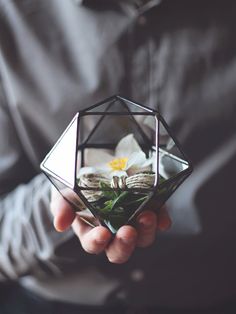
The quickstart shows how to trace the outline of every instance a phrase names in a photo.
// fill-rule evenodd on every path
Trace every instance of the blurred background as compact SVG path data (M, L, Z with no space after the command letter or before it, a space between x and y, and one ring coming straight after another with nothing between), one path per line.
M0 243L1 313L35 313L39 312L51 313L60 307L60 303L76 306L118 306L160 309L164 313L235 313L236 275L235 269L236 211L235 175L236 163L236 57L235 26L236 6L235 1L135 0L83 0L40 1L34 0L1 0L0 6ZM71 228L62 234L55 231L50 210L50 184L39 168L40 163L76 113L112 95L119 95L159 111L167 123L194 167L194 171L169 199L166 205L173 224L168 231L158 233L156 242L145 250L137 248L127 263L120 265L110 264L104 254L93 256L84 252ZM107 127L107 134L114 132L113 127ZM36 294L40 301L33 301Z

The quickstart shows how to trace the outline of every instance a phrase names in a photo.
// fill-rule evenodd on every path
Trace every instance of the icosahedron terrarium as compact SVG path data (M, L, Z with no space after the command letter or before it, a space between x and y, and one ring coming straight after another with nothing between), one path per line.
M41 164L41 168L58 190L77 212L81 212L81 216L87 222L91 224L91 220L87 219L83 212L88 212L93 215L100 224L109 228L113 234L124 224L132 224L136 216L145 209L159 209L176 189L187 177L192 172L192 167L162 116L154 110L119 96L114 96L77 113L69 125Z

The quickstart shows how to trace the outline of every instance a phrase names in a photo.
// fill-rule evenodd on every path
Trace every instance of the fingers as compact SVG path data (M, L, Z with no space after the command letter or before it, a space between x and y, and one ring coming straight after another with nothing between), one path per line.
M94 228L90 226L84 222L77 216L72 225L73 229L75 233L78 237L81 243L81 245L86 252L92 254L98 254L105 250L111 240L112 236L111 232L106 228L101 226L95 227Z
M99 254L105 250L107 257L110 262L120 264L126 262L132 254L133 250L135 249L137 237L137 232L133 227L129 226L125 226L121 227L114 238L112 240L112 234L107 228L100 226L93 228L88 225L82 221L78 216L74 221L72 225L73 229L80 240L81 245L86 252L92 254Z
M154 241L158 230L164 231L171 226L171 220L164 206L157 214L152 211L146 211L140 214L137 218L136 228L126 225L120 228L114 237L108 229L101 226L93 227L84 222L73 210L68 202L58 193L57 197L53 197L51 204L51 210L54 217L54 225L57 231L64 231L72 225L74 232L78 237L84 250L91 254L98 254L104 251L106 254L109 261L113 263L119 264L127 262L136 247L149 247Z
M54 197L50 205L51 211L54 217L54 226L56 230L60 232L64 231L70 227L75 217L75 213L68 202L58 193L57 197Z
M163 206L160 210L157 217L157 229L161 231L165 231L169 229L171 226L172 222L168 213L165 206Z
M162 207L159 212L158 214L157 214L152 211L146 211L140 214L137 219L137 225L138 235L137 246L140 247L147 247L151 245L154 241L156 237L156 234L158 230L163 231L167 230L171 225L171 220L165 207Z
M137 225L138 235L137 246L140 247L147 247L151 245L154 241L156 237L157 223L157 216L154 212L150 211L147 211L140 214L137 219Z
M128 226L122 226L118 231L114 239L107 248L106 250L106 254L109 261L113 263L119 264L124 263L129 259L133 252L135 248L137 239L137 232L134 227Z
M89 225L80 219L78 214L76 214L67 201L57 192L55 195L55 192L50 205L52 213L54 217L54 225L56 230L60 232L64 231L72 226L75 233L78 237L84 250L89 253L93 254L97 254L103 251L108 244L112 237L111 233L107 228L99 226L94 228ZM87 218L86 214L84 218Z

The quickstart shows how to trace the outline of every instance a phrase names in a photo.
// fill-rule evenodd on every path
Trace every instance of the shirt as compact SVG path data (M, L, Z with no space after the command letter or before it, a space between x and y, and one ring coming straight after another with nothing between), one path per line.
M15 280L44 297L83 304L138 304L180 308L206 307L236 296L235 261L236 216L235 212L236 126L235 85L236 81L235 2L209 1L173 1L167 0L144 7L138 7L126 1L20 0L0 0L0 214L0 277L2 281ZM194 172L168 201L168 208L173 224L168 232L158 234L155 244L146 249L137 249L129 261L122 265L115 265L108 262L104 254L93 256L85 253L71 230L60 234L54 230L49 209L50 195L50 184L39 169L39 164L77 111L82 109L114 94L118 94L158 110L164 117L194 165Z

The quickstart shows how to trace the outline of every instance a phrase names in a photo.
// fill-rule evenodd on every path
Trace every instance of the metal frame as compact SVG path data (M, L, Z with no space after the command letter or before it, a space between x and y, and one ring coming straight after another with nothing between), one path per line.
M66 200L72 205L75 210L79 210L74 203L63 194L53 181L51 177L52 177L71 189L77 194L95 217L99 220L102 225L106 225L100 220L96 210L91 203L87 201L86 197L82 193L83 190L101 190L94 188L87 188L79 187L76 182L77 170L77 161L78 151L81 151L81 166L84 166L84 150L87 148L115 148L117 143L112 144L102 143L88 143L92 136L96 131L106 116L128 116L135 125L145 143L146 148L150 151L156 150L156 173L154 186L150 189L145 189L145 192L150 192L150 195L146 201L141 204L128 220L127 223L131 223L138 214L146 208L151 201L158 199L160 189L165 187L165 185L171 186L172 183L176 182L176 186L166 195L159 206L160 207L174 192L185 179L189 176L193 169L192 164L183 151L180 144L163 118L157 111L119 96L115 95L93 105L77 113L59 139L40 165L41 169ZM59 176L46 167L45 164L47 160L53 153L56 146L60 144L61 140L75 121L76 119L76 139L75 143L76 147L75 151L74 180L73 185L69 184L65 179ZM158 169L159 159L159 127L160 121L169 135L174 141L177 147L188 165L188 168L182 171L159 185L159 173ZM139 124L134 117L135 115L152 116L156 120L155 141L155 147L151 142ZM83 142L79 144L79 138L80 122L82 118L89 115L100 116L101 117ZM112 105L116 103L118 100L127 112L116 111L112 112L109 111ZM144 111L141 112L132 112L129 108L128 104ZM107 108L103 111L92 111L106 104L107 102ZM125 189L132 192L143 192L143 189L129 189Z

